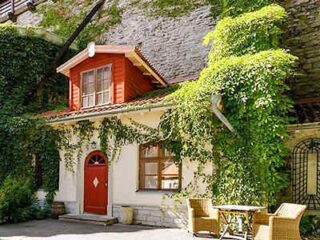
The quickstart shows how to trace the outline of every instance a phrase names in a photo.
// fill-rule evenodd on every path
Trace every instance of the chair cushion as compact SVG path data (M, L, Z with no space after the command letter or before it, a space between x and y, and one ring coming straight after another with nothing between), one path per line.
M268 240L269 238L269 229L270 229L268 225L256 225L254 226L255 230L254 228L255 235L254 240Z
M277 210L276 215L282 217L293 218L297 218L299 214L303 208L305 206L301 205L287 203L285 203L281 205L281 207Z

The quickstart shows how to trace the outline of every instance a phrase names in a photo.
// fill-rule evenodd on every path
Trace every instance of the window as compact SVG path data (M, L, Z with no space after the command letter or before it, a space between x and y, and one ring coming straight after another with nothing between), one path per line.
M102 105L110 103L111 96L110 92L111 78L111 65L109 65L104 67L88 71L82 73L81 82L81 87L82 91L81 95L82 101L82 108L92 107L98 105Z
M179 189L181 184L181 180L180 173L181 167L174 162L174 155L165 149L162 143L158 143L154 144L148 144L140 146L140 165L139 172L140 170L139 179L139 190L175 190Z
M320 145L320 138L309 138L311 139L306 139L296 145L293 151L292 174L292 192L293 202L307 205L310 210L320 210Z

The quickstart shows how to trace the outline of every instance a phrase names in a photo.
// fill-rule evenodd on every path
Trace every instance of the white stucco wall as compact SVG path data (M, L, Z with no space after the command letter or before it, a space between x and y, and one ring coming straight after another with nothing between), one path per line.
M168 206L172 206L172 200L163 201L166 192L158 191L138 191L139 171L139 147L136 143L122 147L120 158L109 166L108 187L108 215L113 216L113 210L112 206L128 205L133 206L139 206L159 208L164 204ZM60 164L60 170L59 191L57 192L55 200L65 202L68 213L69 212L78 214L83 212L84 180L84 162L87 155L92 151L100 149L100 140L96 131L91 141L96 141L97 145L97 149L91 149L91 146L84 146L83 153L81 160L74 168L74 173L66 170L63 156L64 152L60 152L62 160ZM137 112L119 116L123 123L128 123L130 118L137 122L156 128L164 111ZM198 164L185 160L182 164L182 188L186 186L193 178L193 174L196 170ZM208 173L212 171L212 167L208 165L205 169ZM98 125L103 119L95 119L95 124ZM205 186L201 185L202 191L205 191Z

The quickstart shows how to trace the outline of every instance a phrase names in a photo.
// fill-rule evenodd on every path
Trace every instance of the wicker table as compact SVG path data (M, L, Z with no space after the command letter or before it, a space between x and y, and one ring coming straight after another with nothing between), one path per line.
M219 213L222 217L226 225L222 234L221 235L219 240L223 239L228 231L231 220L232 215L244 215L246 219L247 225L249 230L252 231L250 215L251 213L251 215L257 211L260 210L265 209L265 207L252 206L232 205L222 205L218 206L215 206L215 208L219 209ZM230 238L235 239L242 239L246 240L247 238L248 232L244 232L243 236L238 236L228 235L227 238L230 239ZM230 215L229 216L227 220L226 214Z

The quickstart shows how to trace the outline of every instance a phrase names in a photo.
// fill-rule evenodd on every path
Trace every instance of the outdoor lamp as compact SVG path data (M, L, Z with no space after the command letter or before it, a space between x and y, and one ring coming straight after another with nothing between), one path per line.
M97 145L97 144L94 140L91 144L91 148L94 149L96 149Z

